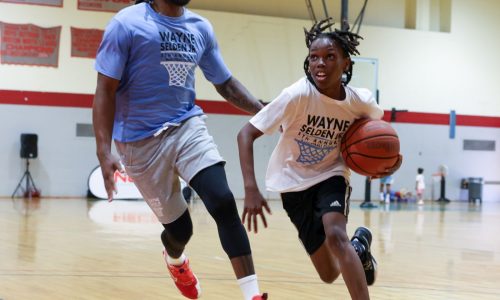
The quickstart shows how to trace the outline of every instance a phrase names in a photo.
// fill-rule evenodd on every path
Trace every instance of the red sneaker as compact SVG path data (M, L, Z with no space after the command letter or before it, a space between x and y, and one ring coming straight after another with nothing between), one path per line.
M264 300L268 299L268 295L269 294L265 293L264 294L256 296L253 297L252 300Z
M183 296L184 296L190 299L198 299L201 295L201 288L199 282L197 278L192 271L189 265L189 260L187 259L182 265L178 266L170 265L167 262L167 266L171 276L175 284ZM166 253L167 252L163 251L163 255L166 262Z

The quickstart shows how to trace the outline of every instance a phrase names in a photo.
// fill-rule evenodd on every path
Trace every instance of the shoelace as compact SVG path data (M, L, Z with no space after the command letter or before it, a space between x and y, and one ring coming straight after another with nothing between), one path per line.
M365 270L368 269L368 270L372 268L372 263L371 259L367 259L363 264L363 266Z
M364 245L359 239L360 238L356 238L351 242L356 252L363 262L364 261L367 259L368 254Z
M187 272L182 266L181 268L173 266L169 266L170 271L173 273L175 282L181 283L184 285L190 285L194 280L193 276L190 275L190 272Z

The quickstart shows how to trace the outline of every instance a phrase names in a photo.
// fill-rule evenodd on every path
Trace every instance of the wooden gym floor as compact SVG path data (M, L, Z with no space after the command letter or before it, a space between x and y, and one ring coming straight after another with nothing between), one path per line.
M161 228L143 201L101 201L82 199L43 199L35 201L0 199L0 300L37 299L182 299L168 276L162 258L159 236ZM410 204L393 204L369 210L359 209L359 203L353 202L348 227L350 236L358 225L370 227L373 233L372 250L379 263L379 273L376 284L370 288L371 299L500 299L500 204L486 203L482 204L452 203L444 206L427 202L423 208ZM269 292L271 300L318 299L350 299L341 278L332 285L323 284L316 274L279 202L271 201L273 214L269 219L269 228L263 229L256 235L250 234L256 267L262 291ZM199 200L191 205L195 233L187 249L193 267L201 282L205 299L238 300L242 298L228 261L219 243L214 223Z

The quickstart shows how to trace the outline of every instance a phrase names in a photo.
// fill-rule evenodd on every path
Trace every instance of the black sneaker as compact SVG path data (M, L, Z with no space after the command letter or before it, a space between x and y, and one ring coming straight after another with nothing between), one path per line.
M368 285L372 285L375 281L377 272L377 262L371 254L370 248L372 239L372 235L369 229L365 227L360 227L356 229L356 230L351 240L351 242L361 260L364 270L366 279Z

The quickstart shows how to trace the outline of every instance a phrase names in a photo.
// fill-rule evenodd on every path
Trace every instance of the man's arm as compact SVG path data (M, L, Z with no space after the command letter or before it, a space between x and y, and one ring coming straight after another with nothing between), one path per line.
M115 111L115 95L120 81L106 76L100 73L98 73L97 85L93 103L93 125L96 142L96 153L102 170L105 186L108 196L108 201L112 200L113 194L116 190L114 179L114 174L116 170L122 171L122 169L118 158L111 154L112 133Z
M253 115L265 106L245 88L234 76L229 79L221 84L214 85L218 93L229 102L241 109Z

